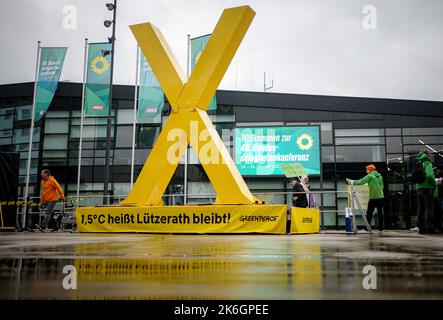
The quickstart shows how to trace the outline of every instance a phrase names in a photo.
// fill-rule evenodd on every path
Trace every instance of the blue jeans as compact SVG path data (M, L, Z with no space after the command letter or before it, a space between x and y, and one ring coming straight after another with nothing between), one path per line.
M45 212L45 216L42 225L43 228L47 228L47 226L50 220L51 219L53 218L55 211L55 206L57 202L58 201L51 201L53 202L49 202L46 206Z

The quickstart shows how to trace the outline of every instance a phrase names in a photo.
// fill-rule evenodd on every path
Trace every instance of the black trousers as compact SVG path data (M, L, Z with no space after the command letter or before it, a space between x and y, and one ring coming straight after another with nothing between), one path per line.
M434 210L434 194L433 196L434 190L432 189L417 189L418 199L418 221L419 233L432 233L434 228L434 216L433 218Z
M366 219L367 217L368 223L370 226L371 224L372 218L374 211L375 207L377 210L379 226L379 230L382 231L384 223L383 222L383 212L384 200L385 199L381 198L379 199L370 199L368 203L367 212Z

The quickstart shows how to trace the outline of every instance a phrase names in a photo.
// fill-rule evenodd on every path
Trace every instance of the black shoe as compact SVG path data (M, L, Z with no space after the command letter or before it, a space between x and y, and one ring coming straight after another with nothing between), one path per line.
M39 224L35 224L35 227L42 232L44 232L44 230Z

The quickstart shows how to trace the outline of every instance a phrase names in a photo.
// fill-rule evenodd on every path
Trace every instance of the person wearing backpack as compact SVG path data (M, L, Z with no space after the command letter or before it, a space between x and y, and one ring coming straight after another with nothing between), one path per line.
M375 208L377 208L378 219L379 223L379 230L383 232L383 225L384 227L383 218L384 194L383 190L384 188L383 178L380 173L376 172L376 168L373 164L369 164L366 168L367 175L361 179L355 180L346 179L346 183L356 185L361 185L368 184L369 192L369 200L368 204L366 217L369 225L371 224L372 216Z
M416 187L418 198L418 226L420 234L430 234L434 233L433 221L434 201L434 193L436 189L436 183L432 164L429 158L428 150L424 150L419 153L417 159L421 167L423 173L421 178L417 180ZM416 169L417 172L421 171ZM414 175L419 175L414 173Z

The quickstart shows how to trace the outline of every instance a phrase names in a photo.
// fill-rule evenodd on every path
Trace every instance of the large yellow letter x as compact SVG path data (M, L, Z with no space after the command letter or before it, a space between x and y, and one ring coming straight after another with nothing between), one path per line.
M121 204L134 206L153 205L163 206L162 196L173 175L180 160L190 143L200 160L217 194L216 204L246 204L263 203L252 195L230 156L208 116L206 110L233 57L253 19L255 12L248 6L225 9L197 64L188 81L172 53L159 29L150 23L137 24L130 27L136 39L158 80L173 109L129 195Z

